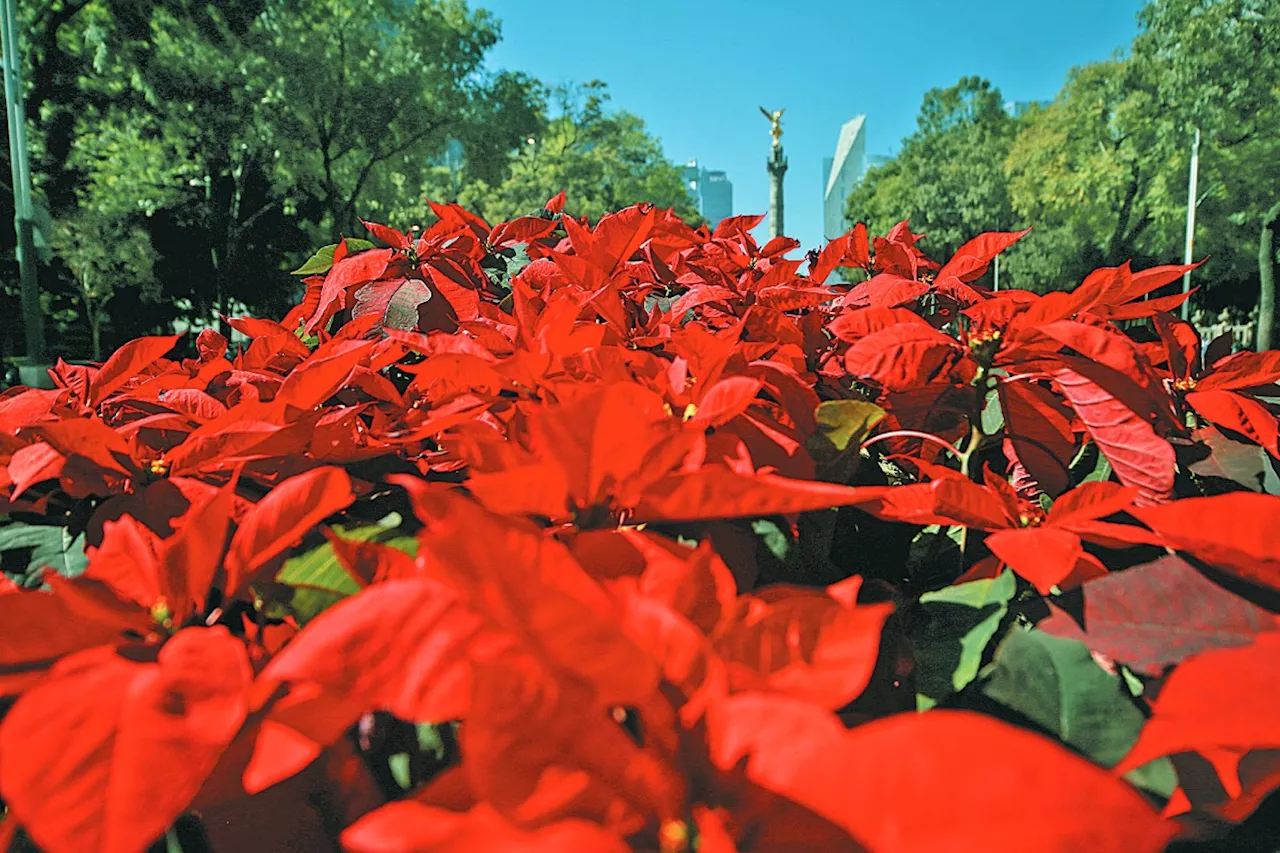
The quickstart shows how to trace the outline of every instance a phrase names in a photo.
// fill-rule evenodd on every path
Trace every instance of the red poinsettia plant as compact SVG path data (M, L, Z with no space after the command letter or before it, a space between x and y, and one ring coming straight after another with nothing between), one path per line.
M1280 352L1235 353L1170 314L1186 296L1158 296L1186 267L1100 269L1068 293L987 290L987 266L1026 232L981 234L939 264L905 223L873 239L862 225L799 262L794 239L753 240L760 217L733 217L711 231L644 204L589 222L565 214L563 194L539 214L492 226L456 205L433 205L434 224L408 233L366 222L375 243L343 239L302 266L303 299L283 319L227 318L244 342L234 348L218 332L135 339L98 366L56 365L53 390L14 388L0 394L0 849L121 853L149 850L544 851L1145 851L1247 832L1280 782L1280 497ZM862 270L857 285L833 280L837 268Z

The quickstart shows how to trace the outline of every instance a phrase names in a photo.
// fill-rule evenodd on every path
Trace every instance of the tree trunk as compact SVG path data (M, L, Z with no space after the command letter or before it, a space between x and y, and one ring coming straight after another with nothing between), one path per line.
M1255 349L1260 352L1274 347L1275 304L1276 300L1274 232L1280 217L1280 202L1277 202L1263 217L1260 233L1258 258L1260 287L1256 345Z
M101 319L91 286L87 271L79 281L81 292L81 300L91 336L92 352L92 359L96 362L102 362L101 341Z
M101 318L99 313L95 308L90 310L89 315L89 319L92 343L93 361L98 362L102 362L101 331Z

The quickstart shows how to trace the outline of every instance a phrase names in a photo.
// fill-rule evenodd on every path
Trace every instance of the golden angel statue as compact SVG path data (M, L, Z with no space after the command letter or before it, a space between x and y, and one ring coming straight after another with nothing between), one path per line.
M781 126L780 120L786 108L770 112L763 107L760 107L761 112L771 121L771 133L773 144L775 148L780 146L780 138L783 132Z

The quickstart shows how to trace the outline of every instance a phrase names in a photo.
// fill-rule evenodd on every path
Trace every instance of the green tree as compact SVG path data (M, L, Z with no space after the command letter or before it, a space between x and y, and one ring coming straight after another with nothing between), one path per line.
M87 326L90 335L92 359L99 361L103 358L102 327L107 318L106 309L114 295L118 284L126 283L140 291L145 299L158 302L159 296L153 273L154 255L149 236L145 229L129 219L100 215L88 210L54 225L51 244L74 279L74 297L79 303L80 314Z
M227 313L236 302L271 312L292 300L296 283L285 274L318 238L359 229L356 217L384 218L391 209L422 211L422 190L433 181L433 160L451 137L467 144L469 172L499 182L516 142L541 129L543 108L537 83L522 75L487 72L481 62L500 34L495 20L486 12L470 10L461 0L236 0L215 4L173 0L142 4L125 0L33 0L21 9L29 36L29 117L39 158L39 184L56 216L65 219L84 209L102 217L142 217L156 253L155 275L164 284L165 298L148 305L137 292L118 288L113 331L124 336L169 323L188 301L194 314Z
M665 158L659 139L648 133L642 119L625 111L611 111L606 108L609 97L604 83L597 80L580 87L562 87L554 93L558 111L539 136L530 136L510 158L504 179L495 185L479 180L464 188L462 202L479 210L492 222L538 211L549 198L562 190L567 193L571 213L594 220L611 211L640 202L650 202L662 208L672 208L689 222L701 221L679 168Z
M1178 250L1178 232L1185 208L1185 164L1179 178L1180 152L1166 144L1155 95L1136 64L1123 59L1075 68L1054 103L1029 115L1005 160L1013 209L1034 228L1009 265L1022 287L1034 281L1051 289L1070 288L1093 268L1129 261L1169 260Z
M852 192L847 208L849 220L866 222L872 230L881 233L896 222L909 216L913 230L927 233L930 253L943 258L969 238L982 231L1011 228L1016 225L1002 166L1019 123L1005 112L1000 91L983 78L965 77L951 88L931 90L925 95L917 122L917 130L904 141L900 155L892 162L870 172L862 184Z
M1261 350L1275 345L1275 230L1280 227L1280 191L1275 180L1280 166L1280 2L1276 0L1151 0L1140 15L1142 30L1134 45L1134 58L1149 69L1166 118L1186 140L1194 128L1199 128L1205 140L1201 161L1220 183L1220 227L1200 229L1208 234L1227 234L1229 242L1220 247L1232 258L1256 257L1259 315L1256 346ZM1252 230L1253 240L1243 239Z

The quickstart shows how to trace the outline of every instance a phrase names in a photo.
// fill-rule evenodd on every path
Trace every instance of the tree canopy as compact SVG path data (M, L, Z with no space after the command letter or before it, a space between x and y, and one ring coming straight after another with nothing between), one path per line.
M312 247L338 233L362 235L361 218L413 224L430 217L425 200L455 200L464 189L480 208L496 216L568 188L579 212L594 216L643 198L691 213L680 176L637 116L606 110L603 83L549 111L547 86L519 71L492 70L485 59L502 34L497 19L458 0L232 0L215 4L178 0L35 0L20 5L27 115L37 196L52 214L55 239L53 264L41 272L47 314L77 327L71 355L92 355L92 338L124 339L168 326L176 320L232 313L238 305L275 313L294 300L297 282L288 275ZM13 310L0 323L0 349L11 354L22 336ZM125 243L88 260L84 235L93 233ZM85 270L91 274L97 308L86 304ZM3 234L0 251L11 257L14 235ZM4 198L0 213L12 217L12 200ZM461 162L448 163L450 153L461 150Z
M505 176L494 186L482 177L466 189L462 203L476 207L490 220L501 220L537 211L548 198L563 189L573 200L574 214L593 219L638 202L650 202L662 208L674 208L679 216L695 222L699 217L679 169L666 159L659 141L648 133L642 119L625 111L608 111L608 88L599 80L580 86L561 87L552 94L558 110L538 136L531 136L511 154Z
M914 230L928 232L929 245L944 253L963 237L988 229L1033 226L1033 232L1010 250L1001 272L1013 285L1041 291L1072 288L1092 268L1132 261L1139 267L1182 257L1190 149L1197 127L1201 135L1195 259L1209 259L1194 275L1198 304L1214 311L1230 304L1245 310L1258 303L1259 288L1265 313L1275 259L1273 232L1280 215L1275 179L1280 172L1280 3L1275 0L1151 0L1139 15L1139 34L1126 54L1073 70L1053 101L1016 119L1003 112L999 90L986 81L966 78L950 89L931 91L924 99L917 128L894 161L871 171L849 199L849 217L880 229L909 214Z

